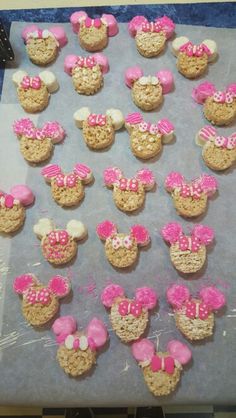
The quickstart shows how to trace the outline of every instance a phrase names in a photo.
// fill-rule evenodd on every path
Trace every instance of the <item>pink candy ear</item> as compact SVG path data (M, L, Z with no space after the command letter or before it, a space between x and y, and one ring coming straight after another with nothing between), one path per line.
M213 310L217 310L222 307L226 304L226 300L225 296L220 290L213 286L209 286L211 287L206 287L202 289L199 293L201 298L204 302L207 305Z
M117 167L108 167L108 168L104 170L103 175L104 183L109 187L113 186L122 176L122 171Z
M161 234L165 241L170 242L168 243L173 244L178 241L178 240L180 236L183 232L182 227L178 222L172 222L174 223L169 223L164 226L161 231Z
M195 226L192 231L192 235L198 238L203 245L208 245L213 241L214 237L214 230L210 227L199 224Z
M132 354L137 361L140 362L147 361L151 361L152 358L155 352L155 348L154 345L150 340L146 339L142 339L132 344L132 349L131 347L132 353Z
M185 181L185 180L184 176L180 175L182 174L178 172L170 172L166 178L165 181L165 187L168 191L172 192L171 191L175 190L175 188L181 187L181 186Z
M149 232L144 226L137 224L138 225L133 225L130 229L131 234L135 239L137 244L140 245L147 245L150 241L150 237Z
M90 176L91 172L91 170L87 165L78 163L78 164L75 165L74 170L74 171L78 176L80 180L85 180Z
M167 345L167 349L174 359L176 359L180 364L184 365L188 363L191 359L192 355L191 350L184 344L177 340L171 340Z
M56 335L56 339L57 343L62 344L65 340L68 335L72 334L76 331L77 327L76 321L74 317L70 316L65 316L59 318L55 320L52 326L53 333Z
M131 88L134 82L135 81L139 79L139 78L143 76L143 72L141 68L138 66L133 66L135 67L130 67L126 69L125 74L125 82L127 86Z
M203 190L208 196L212 196L216 191L218 188L218 182L216 178L212 175L204 174L200 177L200 183Z
M24 185L15 185L17 186L13 186L10 190L11 195L16 199L20 201L20 203L24 206L28 206L32 204L34 202L35 198L35 197L32 191L28 186Z
M198 103L202 105L207 98L208 97L213 96L216 91L215 85L212 83L206 81L206 82L201 83L201 84L192 90L192 98Z
M153 309L156 306L157 302L157 295L154 289L147 287L143 287L141 288L137 288L135 292L135 300L142 304L143 307L149 310Z
M148 20L143 16L138 16L140 15L136 16L128 23L128 29L130 36L135 37L137 31L141 29L143 24L148 23Z
M22 37L25 42L27 40L27 36L28 34L33 32L37 32L39 28L38 27L37 25L31 24L33 25L29 25L24 28L21 34Z
M55 164L50 164L46 166L41 170L41 173L44 177L46 179L50 179L57 176L57 175L62 173L61 167Z
M38 284L38 282L35 276L31 274L24 274L17 277L16 277L13 283L13 290L18 294L22 294L31 287L36 284Z
M154 186L155 183L155 179L154 175L152 171L146 168L138 171L135 177L145 186L150 189Z
M59 298L61 298L65 296L70 293L71 288L70 281L65 277L58 275L56 275L51 278L48 284L48 288L50 289L53 294Z
M87 13L83 11L78 11L80 12L74 12L70 17L70 21L72 25L73 31L75 33L79 33L80 23L88 17Z
M14 122L13 126L13 130L14 132L17 136L21 136L35 130L35 127L33 122L28 118L23 118Z
M78 57L75 55L71 55L73 54L66 56L65 60L64 61L64 70L67 74L71 75L72 71L75 66L77 62Z
M108 338L107 330L103 322L97 318L95 316L89 323L87 327L86 332L88 339L90 339L91 337L93 344L94 342L96 348L102 347L106 342Z
M172 286L168 288L166 293L167 301L175 308L179 308L190 298L190 294L189 290L186 286L182 285L173 284Z
M155 19L155 22L159 23L162 27L167 39L169 39L172 35L173 34L175 29L175 25L171 18L166 17L168 16L163 16L163 17Z
M107 58L104 54L100 53L95 53L93 56L96 62L100 67L102 71L103 74L107 73L109 70L109 63Z
M114 284L110 284L104 289L103 290L101 294L101 301L105 307L110 308L113 304L115 299L119 297L123 297L125 294L124 290L121 286Z
M236 83L233 83L229 84L226 88L226 92L228 92L234 94L236 97Z
M105 22L108 28L108 35L111 37L116 35L119 31L117 21L113 15L109 14L103 14L101 18L102 21Z
M63 28L64 27L59 26L55 26L48 29L54 36L58 42L60 47L64 47L67 44L68 40L65 32Z
M156 76L160 81L162 88L163 94L165 94L169 93L172 89L174 85L174 81L173 76L171 71L167 70L162 70L158 72L157 71Z
M112 222L108 220L107 220L103 222L99 224L98 223L96 230L97 234L101 240L105 240L117 233L117 229L115 224Z

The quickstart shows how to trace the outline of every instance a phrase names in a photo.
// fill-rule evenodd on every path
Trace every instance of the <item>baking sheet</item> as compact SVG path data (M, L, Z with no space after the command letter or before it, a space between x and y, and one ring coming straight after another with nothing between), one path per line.
M2 294L1 300L3 316L0 343L1 360L0 403L69 406L88 406L149 405L172 403L235 403L236 381L235 340L236 318L236 297L235 272L233 267L235 226L235 170L216 175L219 182L219 195L210 201L207 213L195 221L215 227L216 237L215 245L208 252L208 260L203 271L186 280L186 284L196 293L203 285L216 284L225 292L228 298L227 310L217 316L214 336L210 341L192 345L193 363L184 371L178 390L170 396L156 399L149 393L137 364L131 355L129 346L121 343L111 329L108 316L98 298L104 286L111 281L118 283L123 286L129 296L133 296L136 287L145 285L154 286L159 296L159 306L150 319L150 325L146 335L155 341L158 335L160 348L164 349L169 339L175 338L185 341L175 327L172 312L165 300L165 289L173 282L185 283L170 262L169 249L160 236L159 231L165 223L173 220L181 222L185 229L194 224L177 216L170 197L163 187L164 178L172 170L180 171L189 180L204 171L210 173L201 160L201 149L195 145L194 138L197 131L205 124L201 106L191 101L191 89L200 82L185 79L176 71L175 60L169 45L160 57L146 60L137 53L134 40L127 35L127 24L119 24L119 35L109 39L109 45L104 52L110 61L110 72L104 76L104 88L94 96L86 97L79 95L73 90L71 78L63 71L63 62L66 55L72 53L84 55L69 24L63 24L69 39L67 46L63 48L57 61L48 68L56 73L61 89L51 96L49 107L37 116L38 126L49 120L57 120L66 128L67 136L64 143L56 146L51 162L60 164L65 170L70 170L77 161L87 164L93 169L95 183L85 189L86 196L81 205L74 209L62 209L52 200L49 187L40 175L41 167L30 167L20 154L18 141L11 130L12 122L25 114L17 101L16 92L11 80L12 74L18 68L24 69L34 76L41 70L28 60L20 34L25 24L17 22L12 24L10 37L16 56L16 66L5 71L1 109L0 164L5 167L1 175L1 188L7 188L14 184L26 182L35 191L36 201L33 207L28 209L24 228L12 238L1 239L1 243L7 243L8 249L3 261L10 271L1 274ZM103 319L107 323L111 341L98 357L97 366L89 376L79 380L68 378L57 363L54 337L50 330L36 331L26 324L21 314L20 302L11 289L14 276L33 271L45 284L54 273L67 274L72 278L73 298L61 303L61 315L75 315L81 328L95 315ZM129 149L129 138L125 129L116 133L115 143L109 150L100 152L90 151L82 140L82 132L73 123L73 112L83 106L89 106L92 112L104 113L110 107L120 108L125 115L138 110L131 100L130 92L123 82L124 71L128 66L140 64L146 76L166 67L174 72L175 88L173 92L165 96L163 105L156 111L145 114L145 118L153 122L165 117L175 125L176 139L170 144L164 145L162 155L153 161L143 163L135 158ZM46 216L52 218L59 227L64 227L71 218L78 219L87 225L89 233L88 239L78 246L78 256L72 264L63 268L53 268L42 256L38 240L31 230L38 219ZM141 250L138 264L135 269L117 271L107 261L104 254L104 245L97 237L95 231L97 223L108 218L117 223L119 231L126 232L133 223L141 223L150 229L152 241L150 248ZM131 176L139 169L146 166L154 171L158 185L157 190L146 194L145 208L137 214L127 215L117 209L112 201L112 192L103 186L102 173L108 165L115 165L121 168L127 176ZM217 63L209 66L209 71L205 79L216 83L219 89L231 82L235 82L236 63L232 55L232 42L236 35L236 30L176 25L176 36L186 35L196 43L208 38L217 40L220 53ZM219 128L220 133L229 134L235 130L235 125L227 128ZM225 378L218 378L222 371ZM44 28L48 24L39 24Z

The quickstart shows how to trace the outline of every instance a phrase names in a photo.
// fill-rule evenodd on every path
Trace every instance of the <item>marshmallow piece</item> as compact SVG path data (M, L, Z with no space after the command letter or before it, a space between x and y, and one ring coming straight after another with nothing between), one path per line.
M82 128L83 126L83 122L87 119L91 112L89 108L87 107L83 107L79 109L74 113L73 117L75 121L75 123L78 128Z
M106 111L106 115L110 116L111 117L114 129L117 130L121 129L124 124L124 118L122 112L118 109L111 108Z
M211 51L211 55L209 56L208 57L208 61L210 62L214 61L217 55L217 45L215 41L207 39L208 40L204 40L202 43L206 45L209 49Z
M177 37L172 43L172 52L176 57L178 56L180 47L186 43L190 41L189 40L187 37L183 36L179 37Z
M87 229L83 223L79 221L75 220L68 221L66 229L68 233L72 238L81 240L82 239L87 235Z
M68 335L65 340L65 345L67 349L73 349L73 345L74 339L73 335Z
M20 201L23 206L27 206L33 203L35 198L35 197L31 189L25 185L15 185L17 186L13 186L10 190L10 194L16 199Z
M49 92L52 93L58 90L59 86L59 85L56 78L54 74L50 71L49 71L46 70L39 73L39 76L43 82L44 82L47 87Z
M24 77L28 75L26 71L20 70L16 72L15 72L12 77L12 80L16 87L18 87L22 81Z
M33 226L33 230L34 232L40 239L44 236L51 232L54 228L54 224L53 223L50 219L46 218L43 218L39 219L38 223Z

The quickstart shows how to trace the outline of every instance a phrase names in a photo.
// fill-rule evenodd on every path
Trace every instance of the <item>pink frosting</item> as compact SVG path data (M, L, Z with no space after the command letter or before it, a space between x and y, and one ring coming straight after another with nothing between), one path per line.
M78 33L79 31L80 26L80 22L84 20L88 17L87 13L83 11L78 11L80 12L74 12L70 17L70 21L72 25L72 30L73 28L74 33Z
M157 302L157 295L154 289L147 287L143 287L141 288L137 288L135 294L135 300L139 302L145 308L149 310L154 308L156 306Z
M63 28L64 27L59 26L56 26L49 28L49 30L54 36L58 42L60 46L60 47L64 47L67 44L68 40L65 32Z
M80 180L85 180L92 172L90 168L86 165L85 164L77 163L74 168L74 173L75 171L76 176L78 176Z
M174 131L174 129L175 129L173 124L167 119L161 119L157 124L159 131L164 135L168 134Z
M71 54L69 55L67 55L64 61L64 70L67 74L71 75L73 69L76 65L78 57L78 56Z
M210 125L205 125L198 133L198 134L201 138L201 139L206 141L206 142L211 138L216 136L216 132L217 132L215 128L214 127Z
M101 296L101 300L104 306L108 308L110 308L113 304L116 298L117 299L119 297L123 297L125 294L124 290L121 286L114 284L110 284L102 291Z
M226 91L233 94L235 97L236 95L236 83L232 83L230 84L226 87Z
M59 174L62 174L62 171L60 166L56 164L50 164L46 166L41 170L41 174L47 179L49 179L55 177Z
M64 128L57 122L55 121L53 122L49 122L45 123L42 129L43 134L44 136L52 139L54 143L58 143L62 141L65 137L65 132Z
M109 70L109 63L107 58L104 54L100 53L95 53L93 56L95 60L100 67L103 74L107 73Z
M16 293L21 294L22 294L34 284L36 283L36 280L33 275L29 273L30 274L24 274L19 276L15 278L13 285L13 289Z
M70 291L71 287L69 279L65 277L58 275L54 275L50 280L48 284L48 290L49 288L51 292L58 297L63 297L67 295Z
M117 34L119 31L119 30L118 26L117 21L113 15L109 14L103 14L101 18L102 20L106 22L108 29L108 35L111 37L117 35Z
M141 68L138 66L133 66L135 67L130 67L126 69L125 74L125 82L127 86L131 88L133 84L133 82L137 80L141 77L143 76L143 72Z
M210 227L199 224L195 225L192 231L192 235L198 238L201 243L201 244L208 245L213 241L214 237L214 230L211 228Z
M150 340L146 339L142 339L132 344L132 353L135 359L140 362L147 361L151 361L152 357L154 356L155 350L154 345Z
M147 185L148 186L153 187L155 183L155 179L154 175L152 171L148 169L142 169L137 172L136 177L143 185Z
M212 310L216 310L222 307L226 304L226 300L225 296L220 290L213 286L208 286L210 287L205 287L199 292L200 296L207 306L208 305Z
M135 239L138 245L139 244L144 245L148 244L150 240L150 236L148 231L144 226L137 224L135 225L134 225L130 228L131 234Z
M165 181L165 188L169 191L171 191L175 189L175 188L179 188L183 184L185 180L184 176L182 176L182 174L178 172L170 172L166 178Z
M163 16L163 17L155 19L155 23L156 22L161 25L165 34L168 40L171 37L175 29L175 25L171 18L166 17L168 16Z
M28 118L23 118L14 122L13 126L13 130L15 134L19 136L24 135L28 136L27 135L28 132L32 133L33 132L34 134L35 128L34 123Z
M104 170L103 175L104 182L107 186L111 186L117 182L122 176L122 171L117 167L108 167L108 168Z
M208 196L212 196L216 191L218 188L218 182L216 178L212 175L204 174L200 177L200 184L202 189Z
M171 244L173 244L178 241L180 236L183 232L182 230L182 226L178 223L176 222L172 222L174 223L169 223L164 226L161 231L161 234L164 239L165 240Z
M143 16L138 15L133 18L132 19L128 24L128 29L130 36L135 37L136 34L138 30L141 30L142 26L144 23L148 23L148 20Z
M172 90L174 83L172 72L168 70L160 70L160 71L156 73L156 75L160 82L162 87L162 90L163 94L167 94L168 93Z
M167 348L169 352L175 360L176 359L180 364L184 365L188 363L191 359L192 355L191 350L184 344L177 340L172 340L168 342L167 347Z
M142 117L141 113L137 112L133 112L135 113L128 114L126 118L125 117L125 122L128 124L135 125L141 123L143 121L143 117Z
M97 318L95 316L89 323L86 330L87 337L91 339L95 345L96 348L102 347L106 342L108 338L107 330L103 322Z
M212 83L206 81L200 84L195 88L192 91L192 98L198 103L202 105L207 98L208 97L213 96L213 95L216 91L215 85Z
M105 221L97 225L96 232L100 239L105 240L117 233L117 229L115 224L112 222L108 220Z
M53 333L56 335L56 339L57 343L62 344L65 340L68 335L72 334L76 331L77 327L76 321L74 317L72 316L64 316L55 320L52 326Z
M172 286L168 288L166 293L167 299L168 302L175 308L180 308L183 304L185 302L190 299L190 294L189 290L186 286L182 285L173 284Z
M15 185L17 186L13 186L10 190L11 195L16 199L20 201L23 206L27 206L32 204L34 202L35 198L35 197L32 191L28 186L24 185Z

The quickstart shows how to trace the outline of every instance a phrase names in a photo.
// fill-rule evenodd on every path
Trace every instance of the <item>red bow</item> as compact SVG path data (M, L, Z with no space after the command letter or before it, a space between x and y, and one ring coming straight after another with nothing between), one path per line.
M135 317L139 317L141 315L142 311L142 307L141 303L135 301L131 302L127 301L129 300L124 300L119 303L119 305L118 310L121 316L125 316L129 314L131 314Z
M59 230L61 231L51 231L48 236L49 241L50 245L54 246L55 245L58 243L62 244L60 245L65 245L68 243L69 237L68 232L64 230Z
M169 357L159 357L158 355L154 355L152 358L150 366L152 371L154 372L158 372L160 370L164 371L169 374L174 374L175 364L173 357L167 356Z
M203 320L207 319L210 313L210 309L209 308L206 304L202 302L188 301L185 305L186 311L185 313L188 318L192 319L199 318L202 320Z

